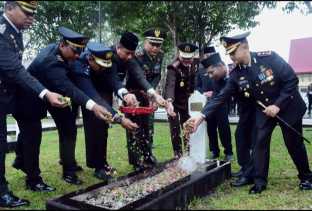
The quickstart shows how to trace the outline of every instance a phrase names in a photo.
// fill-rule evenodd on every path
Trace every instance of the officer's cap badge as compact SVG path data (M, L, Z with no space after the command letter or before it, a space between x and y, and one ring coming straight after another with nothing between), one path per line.
M161 32L160 31L159 29L155 29L154 33L155 37L159 38L157 37L159 37Z
M113 54L112 52L108 52L106 55L106 59L111 59Z
M191 52L191 50L190 46L186 45L185 48L185 50L183 51L187 52Z

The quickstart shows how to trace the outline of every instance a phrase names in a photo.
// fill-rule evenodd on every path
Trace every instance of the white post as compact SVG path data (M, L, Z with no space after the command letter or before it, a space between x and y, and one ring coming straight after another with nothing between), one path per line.
M195 162L200 163L202 164L206 162L206 160L208 149L208 143L207 124L205 120L198 128L196 132L190 135L190 156ZM204 95L197 91L196 91L190 96L189 101L189 112L190 116L193 116L198 115L206 103L207 99Z

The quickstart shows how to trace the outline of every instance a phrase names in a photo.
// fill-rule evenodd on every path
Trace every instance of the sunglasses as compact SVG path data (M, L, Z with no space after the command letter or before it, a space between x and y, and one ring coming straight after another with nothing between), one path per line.
M157 43L149 42L151 46L159 48L159 46L160 48L162 44L161 43Z
M85 48L79 48L71 46L73 45L68 45L68 47L75 53L73 54L77 54L80 55L84 49Z

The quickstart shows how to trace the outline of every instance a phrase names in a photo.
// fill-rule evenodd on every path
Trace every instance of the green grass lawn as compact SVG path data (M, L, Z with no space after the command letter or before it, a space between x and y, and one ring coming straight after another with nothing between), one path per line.
M217 188L212 194L207 197L194 200L189 207L192 209L312 209L312 191L303 192L298 189L298 184L297 173L283 143L280 129L275 129L271 147L271 158L268 189L263 194L255 196L249 196L248 191L249 187L238 188L236 189L231 187L229 181L226 182ZM79 129L76 153L76 158L79 164L83 166L84 171L79 173L79 177L84 180L84 184L80 186L69 185L61 179L62 173L60 165L58 163L59 158L58 141L58 137L56 132L45 132L43 138L41 149L40 165L43 179L50 185L57 188L56 192L48 193L35 193L25 190L24 174L11 167L12 162L15 157L14 153L8 154L6 161L6 175L11 189L16 195L30 200L32 204L28 207L21 207L21 209L45 209L45 204L47 199L54 198L76 190L82 188L101 182L92 176L94 170L88 169L85 165L85 155L83 130ZM124 130L119 126L114 126L109 132L109 139L108 162L118 170L118 176L124 175L133 170L127 161L127 155L125 135ZM169 134L169 127L168 123L156 123L155 128L155 137L154 141L155 145L154 153L159 161L164 161L172 158L173 154ZM305 137L312 138L312 132L305 130ZM234 171L238 170L238 166L234 160L232 167ZM312 151L311 146L307 146L309 155ZM236 127L232 127L232 135ZM234 143L234 138L231 142Z

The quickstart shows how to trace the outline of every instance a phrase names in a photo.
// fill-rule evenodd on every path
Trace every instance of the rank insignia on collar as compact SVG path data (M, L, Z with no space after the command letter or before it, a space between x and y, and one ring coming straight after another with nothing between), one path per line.
M245 80L245 77L240 77L239 81L240 80Z
M6 24L1 24L0 27L0 33L3 34L4 34L4 33L6 29Z

